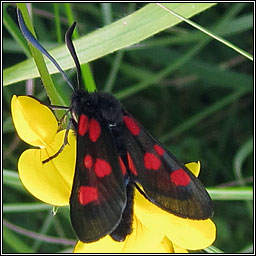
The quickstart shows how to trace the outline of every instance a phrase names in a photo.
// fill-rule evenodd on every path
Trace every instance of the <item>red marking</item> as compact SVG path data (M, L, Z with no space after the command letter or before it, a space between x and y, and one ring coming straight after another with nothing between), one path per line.
M97 200L98 198L98 193L97 188L89 186L80 186L78 194L78 199L80 203L80 204L85 205L89 203Z
M87 115L81 114L78 125L78 133L80 136L84 136L88 129L88 117L86 116Z
M179 170L176 170L170 173L170 178L172 183L173 182L175 185L180 186L187 186L190 182L191 179L190 178L188 174L182 169L177 169Z
M124 163L123 162L122 158L119 156L119 162L120 166L123 176L126 174L126 168Z
M110 174L112 170L112 169L108 162L102 159L97 158L95 163L94 170L97 176L101 178Z
M140 133L140 129L138 125L137 125L135 120L128 116L123 116L123 120L126 126L130 131L133 135L138 135Z
M127 153L128 163L129 168L132 173L136 176L137 176L137 171L135 167L132 159L129 153Z
M96 119L92 118L91 117L89 128L89 137L91 141L96 142L99 137L101 133L101 128L99 123Z
M157 170L159 169L161 165L161 161L160 160L157 156L152 153L146 152L144 156L144 164L146 169L150 169Z
M156 144L155 143L154 148L156 152L159 156L163 156L164 152L164 149L158 145Z
M89 169L92 167L93 161L92 157L90 155L86 155L84 158L84 166Z

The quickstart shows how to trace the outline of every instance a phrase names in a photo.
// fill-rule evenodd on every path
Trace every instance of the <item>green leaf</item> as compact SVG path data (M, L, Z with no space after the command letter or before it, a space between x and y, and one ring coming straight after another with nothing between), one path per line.
M74 41L78 56L81 63L86 63L123 48L130 46L143 40L167 28L175 25L181 22L181 20L167 12L155 4L149 4L135 12L94 32L80 38ZM29 79L38 77L39 74L32 59L30 59L4 70L3 75L3 84L6 85ZM197 14L216 4L214 3L168 3L166 6L183 16L188 18ZM50 52L59 63L64 70L74 67L74 65L70 55L65 45L64 45L51 51ZM59 71L46 59L46 63L50 73L55 73Z

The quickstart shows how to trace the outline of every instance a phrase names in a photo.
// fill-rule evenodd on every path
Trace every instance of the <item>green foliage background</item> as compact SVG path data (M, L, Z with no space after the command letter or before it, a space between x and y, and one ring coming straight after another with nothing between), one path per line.
M205 9L188 8L189 3L180 3L176 7L183 15L191 16L198 12L191 20L244 50L246 57L236 52L231 45L227 46L183 22L172 21L175 26L171 26L169 19L158 20L163 16L156 11L159 6L143 3L84 3L66 4L36 3L33 6L33 23L38 39L48 50L53 49L53 54L64 69L72 67L72 63L63 43L63 36L68 26L68 15L73 15L78 24L79 38L76 42L78 54L83 64L89 61L97 89L110 91L120 98L122 103L154 136L158 137L175 156L183 162L201 161L202 168L200 179L205 185L214 201L215 213L213 220L217 226L217 240L207 252L246 253L253 251L253 159L253 62L249 59L253 49L253 3L220 3L216 5L209 4ZM3 253L38 253L71 252L76 239L70 224L68 208L59 208L56 216L52 215L51 208L32 197L23 187L17 175L17 162L20 154L29 147L17 137L11 120L10 109L10 102L12 95L24 95L31 90L29 85L22 80L37 77L33 61L17 64L26 59L22 48L14 38L24 41L15 28L17 22L15 4L5 4L3 36L3 153ZM60 75L53 75L55 98L48 94L52 102L68 105L71 92ZM45 102L50 102L41 80L37 78L33 82L33 95ZM63 243L49 242L42 241L42 237L47 238L52 237L70 239ZM125 28L132 24L132 28L127 37ZM16 233L18 227L25 229L25 234ZM89 79L86 84L93 87L93 80ZM71 78L74 73L71 69L68 74ZM173 15L168 12L169 17L173 20ZM21 68L28 67L28 72ZM134 14L131 19L126 16ZM168 24L164 29L163 22ZM50 66L50 71L56 72ZM113 23L120 20L120 24ZM108 45L106 38L110 41Z

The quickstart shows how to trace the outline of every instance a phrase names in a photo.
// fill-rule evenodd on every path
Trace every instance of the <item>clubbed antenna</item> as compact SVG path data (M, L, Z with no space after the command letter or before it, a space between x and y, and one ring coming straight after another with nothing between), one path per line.
M62 75L64 79L72 89L74 92L74 88L73 86L69 80L66 74L59 65L56 61L44 48L36 39L30 32L25 24L21 11L18 9L17 8L17 13L19 25L21 31L23 35L26 39L28 41L42 53L53 63Z
M76 25L76 22L74 22L67 31L65 35L65 38L66 44L75 63L77 71L77 80L78 88L81 88L81 69L79 61L73 44L72 39L72 35Z

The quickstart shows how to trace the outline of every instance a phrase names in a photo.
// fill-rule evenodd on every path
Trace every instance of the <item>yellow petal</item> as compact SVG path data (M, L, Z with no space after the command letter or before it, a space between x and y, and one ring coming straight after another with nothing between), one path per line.
M174 250L174 246L172 242L165 236L164 237L161 242L162 246L165 248L166 252L172 253L176 252Z
M133 232L127 237L125 241L124 240L125 245L122 252L125 253L163 253L170 252L169 248L164 246L161 242L164 236L156 230L151 230L144 226L140 220L134 214L133 223Z
M179 254L183 253L187 253L189 252L185 249L180 247L173 243L174 252L177 253L181 253Z
M172 245L165 243L167 242L162 242L163 236L156 231L151 231L146 227L134 216L133 227L133 231L130 236L129 234L124 242L117 242L113 240L110 236L107 236L94 243L83 243L79 241L76 246L74 252L77 253L168 253L173 252Z
M135 194L135 199L134 210L136 215L142 223L150 229L164 234L174 243L180 247L192 250L202 249L207 247L213 243L215 239L216 234L216 230L215 225L210 219L204 220L192 220L181 218L162 210L158 207L151 203L143 197L140 193L136 191Z
M11 102L11 108L14 125L20 138L27 143L34 146L44 147L51 142L57 131L58 127L57 121L55 117L51 111L48 107L42 104L37 100L31 97L25 96L18 96L18 97L14 95Z
M121 253L123 246L123 242L117 242L113 240L110 236L105 236L105 237L96 242L90 243L82 243L80 240L77 244L74 250L75 253Z
M41 162L44 160L55 154L60 148L64 140L65 129L56 135L51 143L46 148L40 149L30 149L23 152L19 159L18 165L19 175L22 182L26 189L37 198L46 203L57 206L69 205L69 198L71 191L75 167L76 139L70 130L68 140L70 145L66 145L63 151L55 158L44 164Z
M197 177L198 177L200 170L200 161L196 162L193 162L185 164L186 167Z

